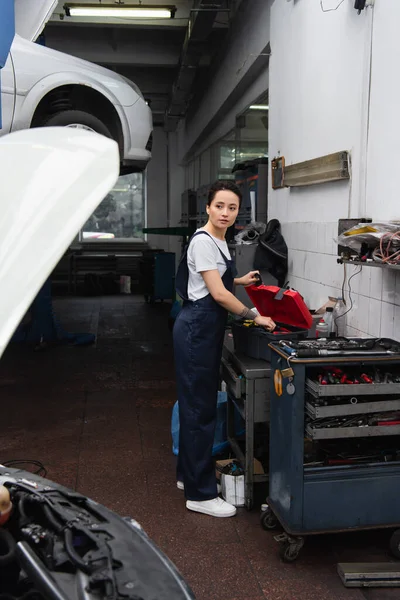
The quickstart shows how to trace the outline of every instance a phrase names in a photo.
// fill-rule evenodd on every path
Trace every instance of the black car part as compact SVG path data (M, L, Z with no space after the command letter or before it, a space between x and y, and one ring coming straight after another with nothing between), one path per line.
M5 597L9 600L101 600L194 600L194 595L172 563L151 541L135 520L128 518L124 519L84 496L28 472L0 467L0 485L4 485L10 492L13 509L10 519L0 528L0 598Z

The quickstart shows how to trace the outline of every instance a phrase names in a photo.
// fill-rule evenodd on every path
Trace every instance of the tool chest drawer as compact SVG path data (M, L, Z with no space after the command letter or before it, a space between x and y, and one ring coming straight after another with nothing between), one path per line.
M324 397L349 396L347 395L355 396L359 395L363 396L368 395L398 395L400 398L400 383L374 383L368 384L364 383L354 384L329 384L323 385L307 377L306 384L306 389L310 394L316 398Z
M326 439L353 438L390 436L400 435L400 425L390 426L375 426L363 425L336 427L329 427L329 422L324 425L306 424L306 434L311 440Z
M314 403L310 398L306 399L306 412L312 419L323 419L329 417L335 417L351 415L374 413L388 411L400 411L400 398L389 400L385 400L385 396L375 400L367 397L366 402L358 401L357 397L345 398L334 398L339 403L322 405Z
M383 371L376 366L337 367L333 366L317 369L309 369L305 385L305 428L306 436L313 440L324 439L392 436L400 434L400 374L397 367L386 367Z
M228 393L235 400L238 407L245 411L246 402L250 396L254 401L254 422L265 422L269 421L270 396L269 387L269 379L248 379L237 373L234 366L224 357L221 360L221 378L226 384Z
M232 364L227 360L223 357L221 360L221 377L223 381L225 381L228 390L232 397L236 399L240 399L245 392L245 382L242 376L236 372Z
M388 436L395 436L400 434L400 399L386 400L381 397L375 401L340 404L334 404L326 406L319 406L310 402L310 398L306 398L305 409L305 432L307 437L314 440L319 439L352 438Z

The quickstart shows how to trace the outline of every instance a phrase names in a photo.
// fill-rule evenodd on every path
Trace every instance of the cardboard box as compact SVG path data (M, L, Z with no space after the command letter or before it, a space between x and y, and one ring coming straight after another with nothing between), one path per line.
M233 462L239 464L239 460L231 458L231 459L220 460L216 461L216 475L218 482L221 478L221 470L227 465ZM261 462L254 458L253 463L254 475L263 475L265 472Z

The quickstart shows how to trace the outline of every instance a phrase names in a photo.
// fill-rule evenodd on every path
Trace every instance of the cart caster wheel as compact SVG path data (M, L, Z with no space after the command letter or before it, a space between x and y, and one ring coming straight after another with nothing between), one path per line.
M285 532L281 534L274 536L275 541L281 543L280 556L283 562L288 563L294 562L297 558L304 544L304 538L299 536L297 537L292 537Z
M260 517L260 521L261 525L264 530L271 530L276 529L279 524L278 520L270 508L266 509L268 510L263 511Z
M283 562L288 563L294 562L298 558L301 548L298 544L292 544L289 542L285 542L282 546L280 550L280 556Z
M390 549L394 557L395 557L400 560L400 529L397 529L392 535L390 539Z

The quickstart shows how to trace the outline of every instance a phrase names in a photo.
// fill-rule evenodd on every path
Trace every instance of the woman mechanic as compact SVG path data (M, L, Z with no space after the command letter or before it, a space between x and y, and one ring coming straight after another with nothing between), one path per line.
M209 190L207 205L208 221L204 227L196 231L181 259L176 276L176 289L184 301L182 309L176 320L173 332L180 424L179 454L177 469L177 488L185 490L186 506L189 510L217 517L229 517L236 514L236 507L222 500L218 495L212 451L215 432L220 363L228 311L247 319L251 319L269 331L274 331L275 325L271 318L258 315L256 311L248 308L232 294L234 284L247 286L256 282L257 271L252 271L240 278L235 278L234 268L225 238L226 230L235 222L241 203L241 191L232 181L217 181Z

